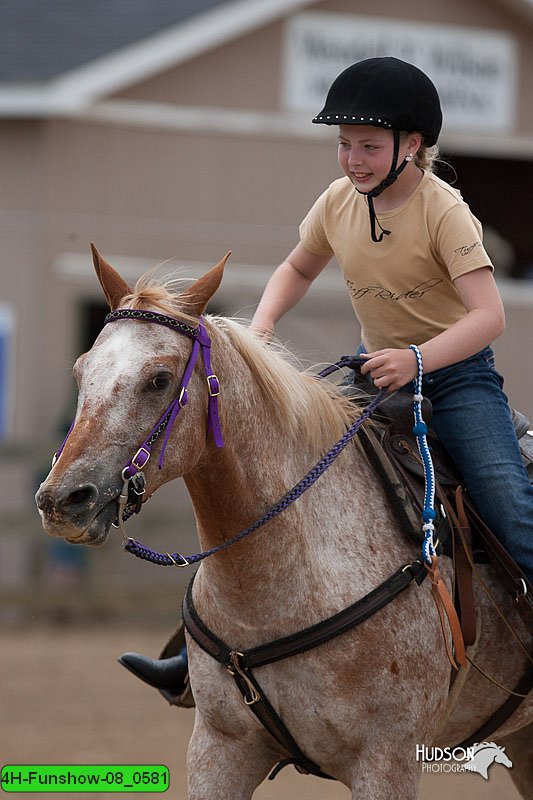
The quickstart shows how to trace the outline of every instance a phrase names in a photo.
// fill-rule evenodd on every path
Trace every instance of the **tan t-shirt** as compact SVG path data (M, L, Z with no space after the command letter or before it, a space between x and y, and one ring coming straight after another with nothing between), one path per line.
M347 177L335 180L318 199L300 226L300 239L305 248L318 255L335 255L342 269L354 310L362 329L362 341L367 353L387 347L405 348L412 344L420 344L445 330L465 315L466 311L453 284L455 278L481 267L492 265L482 243L481 225L457 191L431 173L425 172L417 188L403 205L391 211L376 213L382 227L392 232L379 243L373 242L370 235L369 211L366 198L357 192Z

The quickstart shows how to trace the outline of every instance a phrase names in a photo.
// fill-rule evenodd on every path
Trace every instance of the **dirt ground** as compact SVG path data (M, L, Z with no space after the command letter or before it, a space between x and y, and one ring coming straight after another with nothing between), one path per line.
M19 632L0 628L0 764L166 764L170 770L170 789L166 795L150 795L181 800L186 798L185 753L193 722L193 711L170 708L154 691L137 680L116 663L116 656L126 650L136 650L155 655L166 636L165 631L66 626L62 628L27 628ZM419 796L421 800L520 800L506 769L500 765L492 765L487 782L478 774L425 774ZM253 800L348 800L350 793L338 784L298 774L289 766L272 782L265 782L255 793ZM66 798L87 797L88 793L59 795ZM4 796L13 798L32 796L15 792ZM94 794L98 798L117 798L117 794ZM44 793L33 797L54 797Z

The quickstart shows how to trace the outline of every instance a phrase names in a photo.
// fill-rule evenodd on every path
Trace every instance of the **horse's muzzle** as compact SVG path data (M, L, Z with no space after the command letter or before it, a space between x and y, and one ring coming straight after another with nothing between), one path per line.
M90 544L100 544L105 541L111 524L116 516L116 489L101 490L92 482L55 482L48 479L41 486L36 495L36 503L41 515L43 527L50 535L63 537L71 543Z

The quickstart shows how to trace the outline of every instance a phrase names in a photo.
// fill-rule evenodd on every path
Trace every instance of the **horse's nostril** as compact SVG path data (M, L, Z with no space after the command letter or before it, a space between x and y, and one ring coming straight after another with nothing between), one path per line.
M98 497L98 489L94 484L88 483L79 486L73 491L63 497L58 497L58 505L62 506L63 508L87 505L92 502L94 503Z
M53 503L48 492L40 491L36 496L36 500L37 506L40 510L44 512L49 513L53 507Z

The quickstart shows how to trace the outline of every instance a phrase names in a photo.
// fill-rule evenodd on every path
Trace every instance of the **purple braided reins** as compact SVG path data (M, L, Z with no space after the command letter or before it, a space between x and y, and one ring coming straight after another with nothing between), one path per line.
M184 556L178 552L162 554L147 547L141 543L131 538L127 539L124 545L125 550L142 559L161 566L170 566L185 567L198 562L225 549L247 537L265 524L279 515L307 491L331 465L353 438L361 426L372 414L384 399L387 393L386 389L381 389L358 418L338 441L295 486L290 489L284 496L261 517L252 524L225 542L208 550L189 556ZM345 367L352 367L361 363L361 359L347 357L322 371L317 377L322 378L326 377L336 370Z

